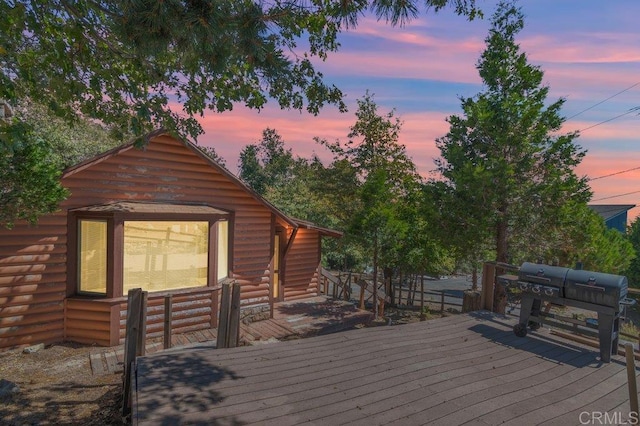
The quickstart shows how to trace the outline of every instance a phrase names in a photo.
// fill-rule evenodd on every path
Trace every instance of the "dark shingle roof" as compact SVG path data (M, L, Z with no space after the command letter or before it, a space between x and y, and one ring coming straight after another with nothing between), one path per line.
M594 205L592 204L588 206L597 213L601 215L605 221L609 219L624 213L633 208L637 206L635 205Z

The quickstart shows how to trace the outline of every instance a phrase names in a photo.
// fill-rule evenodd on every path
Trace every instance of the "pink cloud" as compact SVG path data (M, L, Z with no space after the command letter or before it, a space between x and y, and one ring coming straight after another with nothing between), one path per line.
M632 62L640 61L640 38L637 33L591 33L587 34L574 34L572 39L561 38L545 35L530 36L522 39L521 48L527 52L532 61L537 61L563 63L609 63Z

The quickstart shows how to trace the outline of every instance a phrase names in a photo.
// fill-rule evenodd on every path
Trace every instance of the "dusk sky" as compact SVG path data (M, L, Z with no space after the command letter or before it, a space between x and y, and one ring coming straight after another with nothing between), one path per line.
M325 107L316 117L304 112L280 110L274 101L259 113L237 105L232 112L206 114L201 120L206 133L198 139L201 145L213 146L232 172L237 173L238 154L245 145L260 142L262 129L275 128L295 155L308 158L314 153L327 162L332 157L325 148L315 143L313 137L346 141L349 128L355 121L356 101L362 98L368 89L382 114L394 110L403 123L400 139L422 175L426 177L435 168L433 160L440 155L434 141L448 132L447 116L461 113L459 97L472 97L483 90L475 65L484 48L490 20L497 1L477 0L485 14L485 19L470 22L448 10L436 14L430 11L402 28L394 28L373 18L362 17L357 29L340 34L341 49L317 67L325 74L325 81L337 85L345 94L349 112L340 114L334 106ZM525 16L525 28L516 39L532 64L540 66L545 73L544 83L550 87L549 103L561 97L567 99L562 113L568 118L562 132L581 130L577 143L589 151L577 173L592 178L593 204L640 204L640 113L631 109L640 106L640 2L636 0L521 0L519 4ZM634 168L639 169L599 179L603 176ZM640 214L639 206L629 212L630 218Z

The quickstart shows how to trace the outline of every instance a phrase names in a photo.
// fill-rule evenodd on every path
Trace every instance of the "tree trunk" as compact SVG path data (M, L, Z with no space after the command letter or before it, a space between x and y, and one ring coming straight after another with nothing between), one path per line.
M496 228L496 261L500 263L508 263L508 230L507 209L505 205L499 209L499 219Z
M496 259L498 263L504 263L508 263L509 258L508 253L508 232L507 209L506 205L499 208L500 216L497 226L496 239ZM501 314L506 314L507 296L505 288L500 282L496 282L494 290L494 311ZM501 266L498 264L496 272L497 275L501 274Z
M472 289L473 291L477 291L478 289L478 272L474 261L472 272Z
M373 267L373 287L372 291L373 297L373 312L374 320L378 320L378 305L377 286L378 264L378 254L377 235L374 239L374 244Z

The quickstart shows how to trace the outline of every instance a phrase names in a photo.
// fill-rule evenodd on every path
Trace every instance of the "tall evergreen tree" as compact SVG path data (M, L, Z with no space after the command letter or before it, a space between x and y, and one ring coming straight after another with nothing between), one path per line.
M367 253L372 263L374 275L374 301L377 301L377 288L378 270L397 265L403 248L403 242L410 225L403 217L404 203L412 199L411 194L419 188L420 178L411 159L406 152L405 146L399 143L398 138L402 123L395 115L394 111L381 115L372 97L368 92L358 103L355 122L348 136L349 140L345 143L338 141L333 143L323 142L334 154L335 164L348 164L354 171L353 176L357 177L355 191L353 196L357 201L347 223L350 237ZM377 318L377 307L374 302L374 314Z
M559 113L565 100L561 99L548 104L547 99L549 88L542 84L543 72L539 67L529 64L525 53L521 52L515 38L525 25L521 10L510 3L500 3L493 17L485 49L476 65L484 84L484 91L474 97L461 99L463 116L454 115L448 118L450 129L447 135L436 141L442 155L435 163L443 179L445 210L450 213L447 229L451 232L466 236L466 245L483 247L487 238L492 239L497 262L512 262L536 254L536 247L551 236L548 230L557 227L567 203L586 203L591 195L586 178L576 176L574 169L586 154L574 141L578 133L557 134L565 119Z

